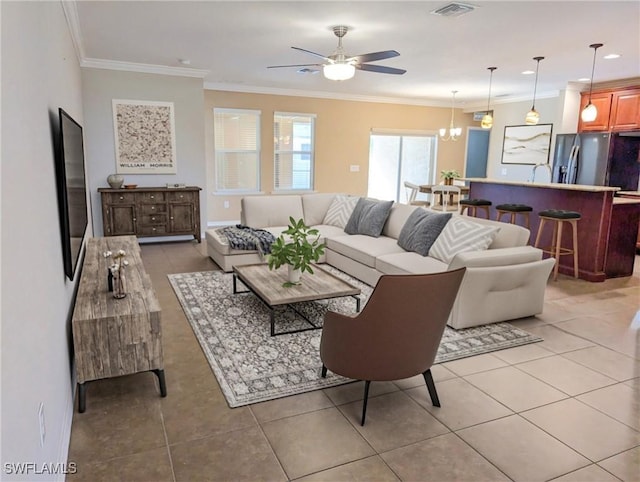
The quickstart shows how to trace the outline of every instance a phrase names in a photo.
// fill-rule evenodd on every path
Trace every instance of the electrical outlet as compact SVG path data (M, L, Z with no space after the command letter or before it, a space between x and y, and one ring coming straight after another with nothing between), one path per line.
M501 174L502 176L506 176L507 174L507 168L504 168L504 166L501 170Z
M350 165L350 172L359 172L360 170L360 166L358 165Z
M40 447L44 447L46 431L45 425L44 410L44 405L42 401L39 405L38 411L38 415L40 434Z
M228 200L224 200L226 201L223 201L223 206L225 209L229 209L230 205L229 201Z

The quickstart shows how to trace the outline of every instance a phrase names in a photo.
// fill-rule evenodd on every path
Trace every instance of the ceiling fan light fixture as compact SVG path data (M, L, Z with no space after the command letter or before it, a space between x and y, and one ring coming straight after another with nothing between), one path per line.
M589 45L589 47L594 49L591 78L590 82L590 86L588 103L581 112L581 120L584 122L592 122L596 120L597 114L597 108L591 103L592 94L593 80L595 68L596 54L597 49L603 46L602 42Z
M331 64L327 64L323 66L323 73L326 78L330 80L339 81L351 79L355 73L355 66L349 63L333 63Z

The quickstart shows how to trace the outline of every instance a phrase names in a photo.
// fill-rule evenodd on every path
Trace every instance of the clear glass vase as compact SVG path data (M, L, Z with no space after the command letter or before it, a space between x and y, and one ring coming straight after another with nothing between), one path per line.
M121 299L126 297L125 287L124 270L121 268L112 271L113 279L112 283L113 285L113 297L117 299Z

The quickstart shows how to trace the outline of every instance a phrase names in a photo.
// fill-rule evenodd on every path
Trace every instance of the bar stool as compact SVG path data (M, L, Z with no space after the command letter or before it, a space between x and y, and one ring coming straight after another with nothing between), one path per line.
M459 203L461 208L460 214L464 214L466 210L467 215L475 217L477 209L483 209L486 214L486 218L489 219L490 217L490 207L493 203L491 201L484 199L462 199Z
M573 254L574 270L574 278L578 278L578 249L577 224L582 215L578 212L563 210L550 209L539 212L540 222L534 246L539 248L539 243L544 226L547 220L553 222L552 246L546 249L541 248L543 252L553 255L556 259L554 269L554 280L557 280L559 265L559 256ZM572 249L561 247L562 233L565 221L572 225Z
M525 217L526 225L527 229L531 228L530 227L530 218L529 213L533 210L531 206L526 205L522 204L501 204L496 206L497 216L495 220L500 221L503 214L510 214L510 218L509 222L512 224L517 224L516 219L517 213Z

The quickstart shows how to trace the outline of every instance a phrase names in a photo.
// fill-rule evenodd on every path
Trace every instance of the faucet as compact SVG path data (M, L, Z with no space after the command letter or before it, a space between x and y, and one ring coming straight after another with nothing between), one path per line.
M530 180L531 183L535 182L535 176L537 169L541 167L545 167L548 170L549 174L549 182L553 181L552 180L552 170L549 164L547 163L538 163L533 167Z

